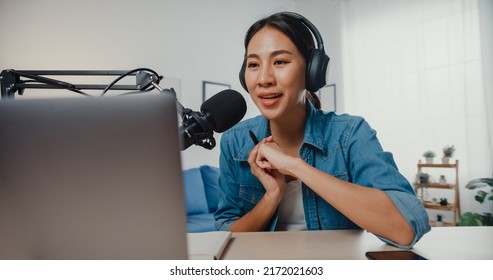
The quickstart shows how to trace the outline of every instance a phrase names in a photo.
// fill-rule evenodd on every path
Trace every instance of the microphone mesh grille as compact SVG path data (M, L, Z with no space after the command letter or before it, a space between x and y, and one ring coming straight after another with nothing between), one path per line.
M246 112L246 103L242 95L238 92L234 90L225 90L216 94L207 100L202 104L201 109L202 113L209 112L213 119L213 130L216 132L221 133L227 130L239 122L244 116Z

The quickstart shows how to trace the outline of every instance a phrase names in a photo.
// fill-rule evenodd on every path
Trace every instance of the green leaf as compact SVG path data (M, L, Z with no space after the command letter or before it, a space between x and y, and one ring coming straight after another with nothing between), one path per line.
M466 189L467 188L472 190L478 188L482 188L488 186L486 183L481 182L477 180L474 180L470 182L466 185Z
M487 193L481 190L477 191L477 192L475 196L475 200L481 203L483 203L487 194Z
M483 223L483 225L488 226L493 226L493 215L490 213L483 213L483 215L481 215Z
M463 214L460 217L458 225L461 226L483 226L482 218L479 214L475 213L467 212Z
M478 179L487 184L488 184L488 185L493 187L493 178L481 178L483 179Z
M482 178L480 179L476 179L469 182L466 186L466 188L471 189L481 188L486 187L488 186L493 187L493 178Z

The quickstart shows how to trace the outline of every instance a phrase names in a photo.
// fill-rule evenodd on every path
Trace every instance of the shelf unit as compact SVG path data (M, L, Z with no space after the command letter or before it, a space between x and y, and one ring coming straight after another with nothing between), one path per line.
M452 212L452 222L444 222L444 226L454 226L457 224L460 213L460 202L459 195L458 174L459 162L457 159L455 163L445 164L439 164L421 163L421 159L417 164L418 174L423 173L427 173L422 170L429 168L441 169L454 169L455 173L455 183L428 183L424 184L419 182L414 184L416 193L420 199L425 208L428 209L444 211L448 211ZM448 205L441 205L425 199L425 190L428 189L437 189L444 192L453 191L454 201L452 202L448 201ZM430 220L431 226L435 225L435 220Z

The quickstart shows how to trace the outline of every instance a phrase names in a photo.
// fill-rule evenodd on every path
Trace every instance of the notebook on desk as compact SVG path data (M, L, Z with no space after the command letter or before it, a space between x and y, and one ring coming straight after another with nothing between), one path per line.
M213 231L209 232L189 233L188 232L187 237L188 251L189 259L196 260L216 260L220 259L222 254L225 249L231 238L232 234L231 232L221 231Z
M126 97L84 98L0 101L0 259L187 259L186 215L183 191L176 107L174 99L164 96L141 96Z

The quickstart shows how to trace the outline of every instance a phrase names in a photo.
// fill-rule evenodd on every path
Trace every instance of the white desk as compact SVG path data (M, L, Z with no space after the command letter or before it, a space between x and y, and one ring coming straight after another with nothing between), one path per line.
M366 259L365 252L369 251L390 250L397 250L397 248L386 245L372 234L359 230L333 230L329 231L270 232L238 233L233 234L220 259L232 260L249 259L255 260L264 259L338 259L343 260ZM441 228L434 228L421 239L414 247L413 251L428 259L437 259L441 260L448 259L493 259L493 227L443 227Z
M414 247L413 251L429 259L448 260L478 260L482 259L487 260L493 260L493 227L433 227L431 231L424 236Z

